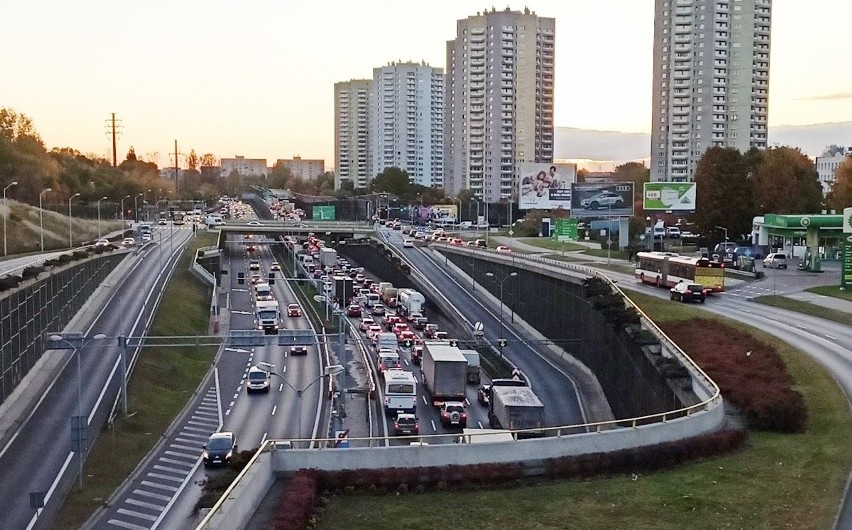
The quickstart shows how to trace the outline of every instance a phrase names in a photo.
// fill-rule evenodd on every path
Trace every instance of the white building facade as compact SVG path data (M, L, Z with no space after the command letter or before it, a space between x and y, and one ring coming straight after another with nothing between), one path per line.
M424 63L398 62L374 69L371 93L369 144L370 150L368 173L370 178L390 167L397 167L408 172L411 182L430 187L443 187L444 182L443 143L444 77L442 69L432 67Z
M839 166L846 160L852 156L852 148L847 148L840 146L833 145L826 148L823 154L817 157L815 165L818 173L818 178L822 187L823 195L827 194L830 190L836 178L836 172Z
M267 176L269 172L266 159L248 159L243 156L237 155L233 158L220 158L221 177L226 177L235 171L242 176L261 177Z
M552 162L554 139L553 114L555 31L555 19L538 16L527 8L522 12L508 9L487 11L458 21L456 38L447 42L447 69L444 122L445 188L448 194L455 195L463 189L471 189L478 198L490 203L514 197L515 182L522 162Z
M342 182L352 182L355 188L365 188L372 176L368 172L369 148L369 110L372 79L355 79L334 84L335 175L335 188L339 189Z
M712 146L732 147L744 152L753 147L764 149L767 145L768 101L771 14L771 0L655 0L651 161L651 181L692 181L700 157Z
M303 159L299 156L295 156L291 159L278 159L276 163L288 168L293 176L302 180L306 180L311 179L323 174L325 171L325 164L323 159Z

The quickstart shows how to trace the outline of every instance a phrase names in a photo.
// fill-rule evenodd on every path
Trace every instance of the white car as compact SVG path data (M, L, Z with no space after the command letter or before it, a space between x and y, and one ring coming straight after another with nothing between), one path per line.
M110 245L110 241L108 239L104 238L100 238L96 241L95 246L101 247L102 246L106 246Z
M135 246L136 243L134 238L126 238L122 241L122 245L126 247L130 247Z
M405 238L403 241L403 247L406 248L413 248L414 246L414 240L409 238Z
M496 251L497 253L506 254L510 254L511 252L511 248L507 246L503 245L496 247Z

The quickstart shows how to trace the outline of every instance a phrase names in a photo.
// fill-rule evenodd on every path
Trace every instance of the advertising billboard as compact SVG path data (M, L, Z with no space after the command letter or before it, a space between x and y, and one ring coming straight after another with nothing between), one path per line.
M313 206L312 211L312 219L316 221L331 221L335 220L336 216L336 207L333 205L329 206Z
M632 182L603 182L601 183L576 183L572 184L571 208L573 217L596 217L619 216L633 216L633 206L634 188Z
M649 182L644 184L643 203L644 210L655 211L694 211L696 203L696 186L694 182Z
M569 209L571 202L571 186L576 180L576 165L565 163L521 163L518 187L519 197L518 207L522 210L533 209Z

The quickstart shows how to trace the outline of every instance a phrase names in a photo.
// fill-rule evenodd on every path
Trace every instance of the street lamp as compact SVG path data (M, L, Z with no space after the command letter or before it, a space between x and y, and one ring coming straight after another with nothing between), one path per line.
M40 226L40 230L41 252L44 252L44 237L43 218L42 199L44 194L53 190L51 188L47 188L39 194L39 208Z
M81 337L73 337L77 340L73 343L62 334L53 334L48 337L51 342L56 343L64 342L65 344L73 349L72 353L76 358L77 371L78 423L78 429L79 445L77 449L79 453L79 481L81 491L83 487L83 463L85 451L83 445L84 442L82 428L84 419L82 399L82 379L80 355L80 351L93 341L106 338L105 334L97 334L88 339Z
M144 209L144 205L147 204L145 198L145 192L143 192L143 211ZM149 221L148 214L147 210L146 212L145 210L145 220L148 221ZM152 189L148 189L147 192L148 193L152 193Z
M303 392L309 389L316 382L326 376L335 376L341 374L345 369L341 364L326 366L323 373L312 380L304 387L301 389L297 389L285 378L282 375L278 374L286 385L295 392L298 398L298 439L302 439L302 402L301 400Z
M108 199L105 195L104 197L103 197L97 201L97 205L98 225L98 238L100 239L102 234L101 233L101 224L100 205L101 201L106 200Z
M134 221L138 224L139 220L138 203L138 197L143 197L143 207L144 205L144 192L135 195L134 198Z
M479 200L475 198L471 198L471 202L476 202L477 207L477 211L475 225L475 233L478 238L479 226L479 222L480 204Z
M716 229L719 229L723 231L724 233L725 243L727 244L728 242L728 229L724 227L720 226L715 226ZM727 245L726 246L726 251L727 249Z
M647 215L646 220L647 224L648 222L648 231L647 235L648 239L648 248L649 252L652 251L652 247L654 236L653 232L653 228L651 224L651 217Z
M131 197L130 195L125 195L127 196L122 197L120 201L121 214L122 228L123 231L126 226L125 223L125 214L124 210L123 205L124 200Z
M69 249L73 249L72 230L72 224L71 203L74 198L80 196L80 193L78 192L69 197L68 202L69 232Z
M519 274L516 272L512 272L504 277L500 278L492 272L486 272L486 276L494 278L499 284L500 290L500 313L501 335L504 334L506 330L504 321L503 316L503 288L506 281L513 277L515 277ZM513 321L514 312L512 310L512 323Z
M8 255L7 254L7 226L9 215L7 204L6 196L6 192L9 188L17 185L19 181L14 181L3 188L3 203L5 212L3 227L4 252L4 256Z

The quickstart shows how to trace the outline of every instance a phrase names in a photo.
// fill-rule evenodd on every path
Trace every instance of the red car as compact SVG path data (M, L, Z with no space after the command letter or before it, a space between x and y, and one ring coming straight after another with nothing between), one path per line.
M347 316L352 317L360 317L362 313L361 308L358 304L353 304L347 307Z
M406 340L410 340L414 341L416 338L416 336L414 332L407 330L403 331L398 334L398 342L401 344L405 342Z
M289 304L287 308L287 313L288 317L301 317L302 315L301 309L299 305L297 304Z
M398 323L402 322L402 318L397 315L388 315L385 319L385 326L388 331L392 330L394 325Z

